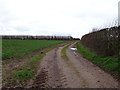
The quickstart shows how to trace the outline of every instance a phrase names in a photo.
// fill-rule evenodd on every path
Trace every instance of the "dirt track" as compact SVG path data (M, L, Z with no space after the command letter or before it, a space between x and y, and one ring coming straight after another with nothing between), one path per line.
M76 51L69 49L75 44L72 44L67 50L67 52L66 52L69 59L70 60L63 60L61 57L61 51L63 47L59 47L54 49L47 53L40 64L39 69L36 75L36 77L35 79L30 81L27 87L28 88L32 87L45 88L117 88L118 86L118 82L110 75L105 72L95 65L93 64L89 61L84 58L78 53Z

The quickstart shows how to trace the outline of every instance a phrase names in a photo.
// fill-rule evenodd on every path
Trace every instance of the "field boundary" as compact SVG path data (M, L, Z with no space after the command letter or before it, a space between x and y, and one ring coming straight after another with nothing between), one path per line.
M21 66L23 67L18 67L18 69L17 70L13 70L8 76L8 78L6 78L4 86L7 87L12 87L12 85L13 85L17 86L17 84L19 88L20 87L25 86L29 81L31 78L34 79L34 76L37 71L37 69L42 59L46 54L46 53L55 48L63 44L67 43L67 42L60 44L59 44L49 47L43 49L38 52L34 53L34 55L27 55L30 57L25 56L25 59L22 60L26 62L24 62L25 64ZM19 83L21 83L21 85L19 86ZM7 83L11 83L12 84L7 84ZM9 79L10 78L12 79Z

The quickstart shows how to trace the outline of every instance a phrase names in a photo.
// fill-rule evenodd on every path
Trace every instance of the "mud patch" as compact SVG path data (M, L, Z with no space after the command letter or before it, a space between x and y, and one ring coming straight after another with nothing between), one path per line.
M48 78L48 71L44 68L42 68L39 74L40 75L37 75L34 81L32 86L34 87L43 88L49 88L51 87L47 84Z

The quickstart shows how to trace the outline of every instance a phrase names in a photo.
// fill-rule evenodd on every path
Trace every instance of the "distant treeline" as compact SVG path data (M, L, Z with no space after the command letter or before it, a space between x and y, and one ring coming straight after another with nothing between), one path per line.
M120 48L120 25L119 27L115 26L114 27L106 28L100 30L94 31L88 34L84 35L81 39L81 43L89 49L93 51L102 56L117 56L120 50L119 46Z
M34 40L73 40L77 38L73 38L72 36L31 36L23 35L25 36L21 35L10 35L12 36L8 35L2 35L2 39L14 39L27 40L27 39Z

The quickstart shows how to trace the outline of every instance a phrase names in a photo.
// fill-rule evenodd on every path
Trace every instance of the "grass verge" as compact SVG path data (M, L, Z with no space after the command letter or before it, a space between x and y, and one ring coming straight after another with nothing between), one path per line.
M38 55L27 60L27 64L24 69L20 70L15 72L14 75L17 79L24 79L22 80L27 79L25 80L32 78L34 78L35 73L36 74L38 66L39 66L40 62L42 59L46 54L46 53L55 48L59 46L57 45L52 47L47 49Z
M15 77L18 79L28 79L33 77L34 73L29 71L30 70L21 70L16 72L15 73Z
M15 71L13 74L13 76L17 79L23 80L27 80L34 77L35 74L37 70L38 65L40 61L45 55L45 54L47 51L46 52L33 57L27 60L26 64L23 69L19 70L20 71Z
M90 60L99 66L113 74L118 76L119 74L120 76L120 69L118 61L119 61L118 58L108 57L101 57L94 53L90 51L86 48L80 43L77 43L76 45L78 52L79 52L86 58Z

